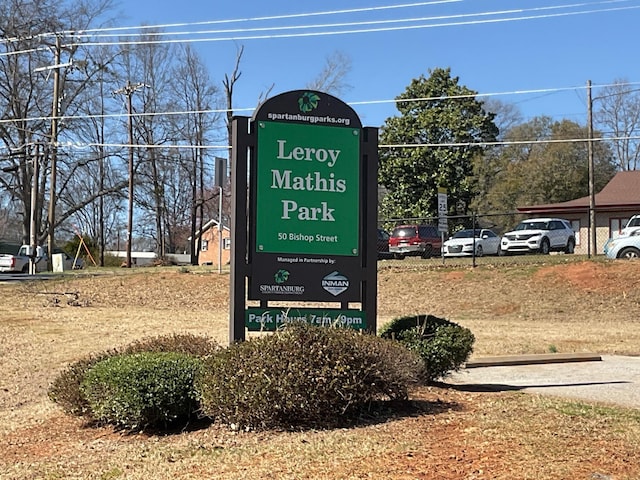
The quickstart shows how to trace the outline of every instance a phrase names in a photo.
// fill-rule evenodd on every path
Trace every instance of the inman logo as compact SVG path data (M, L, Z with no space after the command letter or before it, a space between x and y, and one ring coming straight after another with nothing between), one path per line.
M337 296L347 290L349 286L349 282L348 278L336 271L326 276L322 280L322 287L327 291L333 295Z

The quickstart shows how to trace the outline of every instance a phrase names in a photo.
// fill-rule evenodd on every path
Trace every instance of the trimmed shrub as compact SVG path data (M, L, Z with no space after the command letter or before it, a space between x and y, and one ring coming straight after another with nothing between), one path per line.
M342 426L355 420L378 401L404 399L408 397L408 385L418 380L421 363L420 359L398 343L347 329L310 326L304 323L292 323L271 335L237 343L206 360L199 388L203 412L213 419L242 429L299 428Z
M409 349L422 357L424 364L424 374L426 382L431 382L443 377L452 371L457 371L466 362L473 350L474 336L470 330L448 320L430 315L404 316L393 320L381 329L380 334L383 338L392 338L398 340Z
M205 357L219 351L220 347L216 342L206 337L189 334L173 334L146 338L132 343L125 347L89 355L71 364L56 377L49 389L48 394L50 399L62 407L66 413L78 416L93 418L91 409L80 387L88 371L96 364L108 358L120 355L147 352L169 352L180 353L200 357Z
M152 353L146 352L110 357L94 365L86 374L79 388L87 401L95 420L129 430L143 430L147 428L166 428L175 425L179 422L186 424L199 408L194 383L201 367L201 360L194 356L177 353Z

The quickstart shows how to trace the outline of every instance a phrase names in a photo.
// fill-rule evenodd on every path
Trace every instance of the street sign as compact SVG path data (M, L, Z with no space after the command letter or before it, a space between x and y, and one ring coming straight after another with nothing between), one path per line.
M447 201L448 203L447 194L447 190L443 188L438 188L438 194L437 198L438 202L438 231L444 233L448 233L448 219L447 221L448 208Z

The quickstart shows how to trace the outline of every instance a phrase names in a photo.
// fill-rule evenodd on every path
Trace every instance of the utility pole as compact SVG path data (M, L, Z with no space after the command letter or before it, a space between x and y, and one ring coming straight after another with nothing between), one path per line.
M589 199L589 225L590 237L588 240L588 256L590 259L592 252L594 256L597 254L597 233L595 203L594 167L593 142L593 117L592 113L593 107L593 101L591 91L591 81L587 80L587 95L588 119L587 123L588 133L587 132L588 140L588 177Z
M60 66L61 44L60 36L56 36L56 41L54 57L53 82L53 98L51 128L51 161L50 184L50 195L48 213L48 239L47 243L48 247L48 270L52 270L52 265L51 261L54 248L55 213L56 199L57 161L58 116L59 115L60 79Z
M226 181L226 159L218 157L215 157L215 182L219 190L218 215L218 274L222 273L222 261L223 239L222 237L223 233L223 203L224 185Z
M40 145L36 142L35 149L35 154L33 158L33 162L31 182L30 220L30 241L29 264L29 275L36 275L36 260L38 243L37 242L37 226L36 209L38 194L39 169L40 157Z
M124 94L127 98L128 127L129 147L129 153L128 172L129 176L128 189L128 212L126 252L126 267L131 268L132 264L132 260L131 256L132 250L133 210L134 192L134 154L132 112L132 95L140 88L146 86L142 83L138 83L134 85L128 80L126 86L113 92L117 94Z

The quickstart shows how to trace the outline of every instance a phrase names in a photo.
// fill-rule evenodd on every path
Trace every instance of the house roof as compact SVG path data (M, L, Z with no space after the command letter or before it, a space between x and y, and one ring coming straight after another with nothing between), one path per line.
M201 229L197 231L196 232L195 237L197 238L199 237L205 232L211 228L216 227L217 229L218 224L217 220L212 219L205 223ZM223 223L222 226L223 230L230 231L230 228ZM189 242L191 240L191 236L189 236L188 238Z
M595 195L595 210L603 212L606 211L640 211L640 170L628 171L618 172L602 190ZM530 206L517 207L518 211L524 213L584 213L589 211L590 201L590 197L587 196L565 202Z

